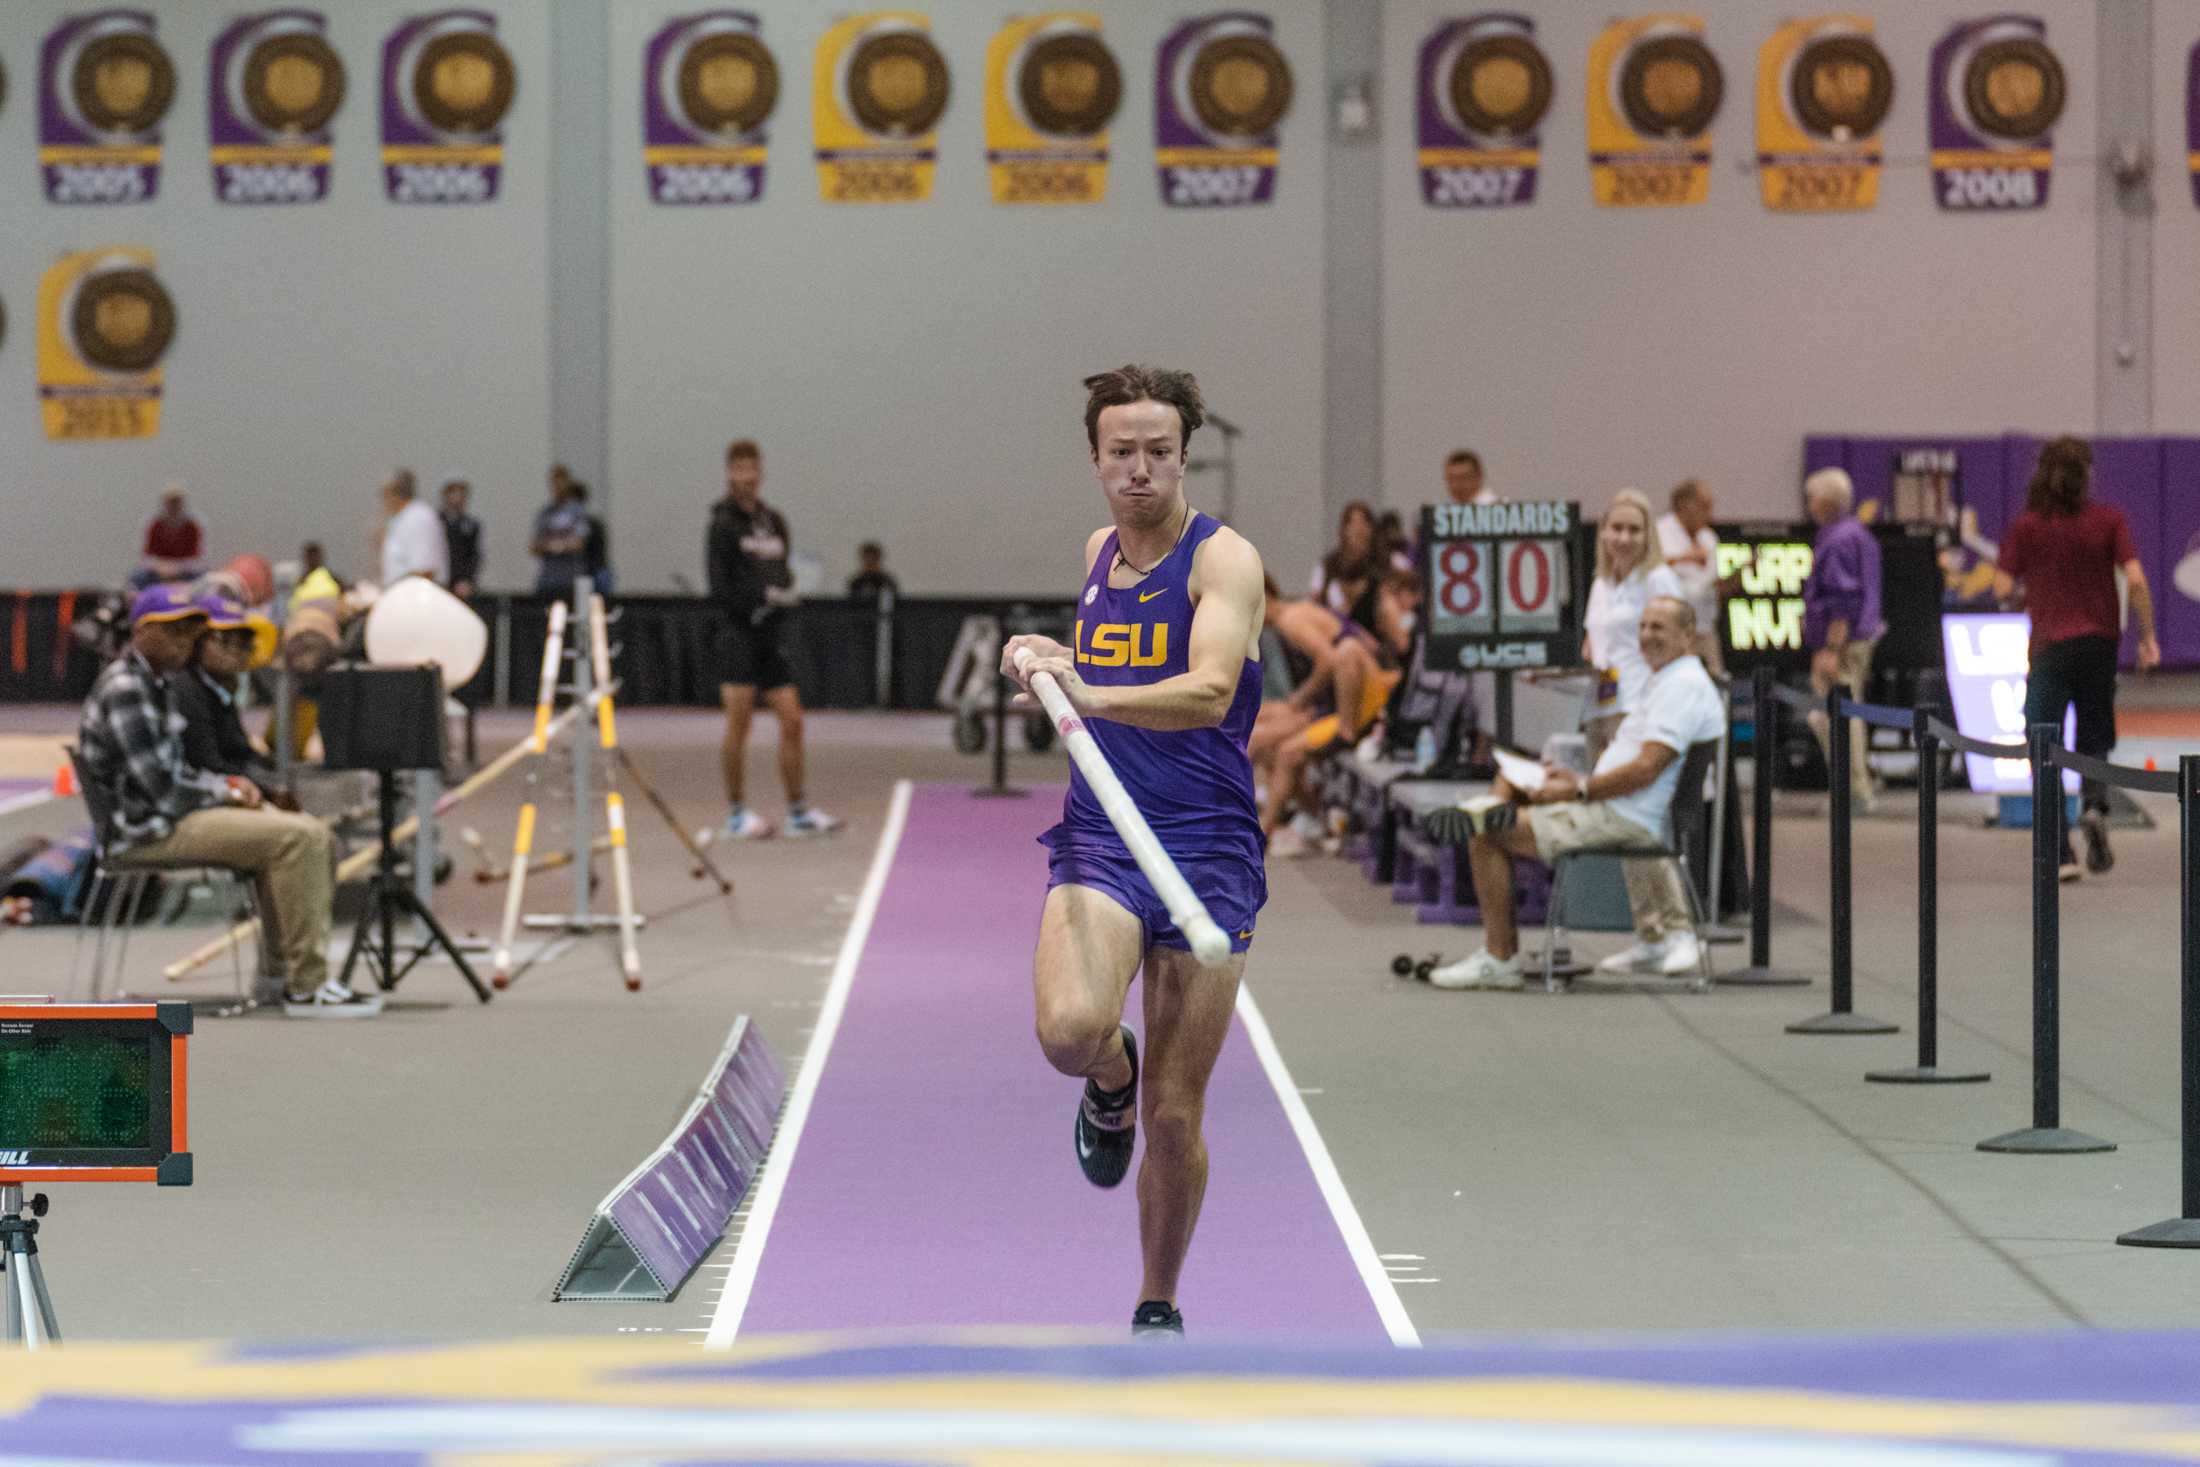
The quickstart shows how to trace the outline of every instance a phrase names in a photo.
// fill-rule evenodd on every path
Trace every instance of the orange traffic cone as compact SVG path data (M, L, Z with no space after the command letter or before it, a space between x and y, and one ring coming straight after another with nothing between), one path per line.
M73 766L70 762L64 761L58 766L53 783L53 794L57 797L72 797L78 793Z

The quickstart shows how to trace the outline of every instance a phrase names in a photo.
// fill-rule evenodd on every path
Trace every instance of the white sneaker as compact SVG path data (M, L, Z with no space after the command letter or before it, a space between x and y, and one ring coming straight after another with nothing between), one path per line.
M785 828L789 837L799 837L827 835L838 831L843 824L840 820L813 806L805 805L789 811Z
M728 839L741 840L752 840L768 838L775 833L770 822L751 810L744 808L728 815L721 828L721 836Z
M1312 813L1301 811L1292 817L1289 827L1304 840L1310 842L1316 842L1323 838L1328 832L1322 821Z
M381 1014L384 1004L383 996L357 994L332 977L323 983L312 995L305 997L285 996L284 1011L287 1017L323 1019L343 1019L372 1017Z
M1701 974L1701 956L1698 940L1693 932L1683 931L1670 936L1664 944L1666 951L1657 971L1668 977Z
M1302 858L1310 854L1313 848L1305 836L1300 833L1294 824L1280 828L1269 839L1267 853L1270 858L1289 859Z
M1453 990L1474 989L1516 990L1524 986L1523 964L1519 954L1508 960L1498 960L1485 948L1458 962L1433 969L1427 977L1432 986Z
M1596 966L1596 971L1608 974L1654 973L1664 971L1670 944L1667 939L1654 942L1638 942L1626 950L1603 959Z

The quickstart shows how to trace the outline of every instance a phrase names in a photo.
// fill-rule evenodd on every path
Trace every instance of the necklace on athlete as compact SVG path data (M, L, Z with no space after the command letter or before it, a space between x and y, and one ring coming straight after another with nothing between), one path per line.
M1153 567L1142 568L1129 561L1122 551L1119 535L1115 557L1117 564L1142 576L1150 575L1174 550L1188 528L1190 511L1188 500L1184 506L1178 531L1172 539L1170 547L1155 562Z

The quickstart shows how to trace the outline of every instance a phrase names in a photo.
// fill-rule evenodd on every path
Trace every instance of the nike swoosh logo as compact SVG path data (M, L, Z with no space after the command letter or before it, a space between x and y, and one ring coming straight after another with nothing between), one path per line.
M1252 938L1254 934L1251 930L1238 932L1237 937L1242 940L1248 940Z
M1166 593L1169 588L1165 587L1151 593L1143 593L1139 595L1138 599L1141 604Z

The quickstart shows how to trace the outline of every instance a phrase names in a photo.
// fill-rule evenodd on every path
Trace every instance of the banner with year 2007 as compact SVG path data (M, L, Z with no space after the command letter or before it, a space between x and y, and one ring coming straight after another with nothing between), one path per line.
M2009 15L1954 25L1931 52L1929 107L1930 158L1936 202L1946 210L2006 212L2042 209L2047 203L2053 164L2052 129L2066 106L2069 85L2060 60L2046 43L2046 22L2033 17Z
M484 204L498 193L504 159L502 124L515 96L517 80L515 63L497 36L497 16L481 10L448 10L411 18L387 38L383 47L381 82L381 151L387 196L392 202L420 204Z
M1170 207L1237 207L1272 202L1280 158L1279 124L1291 104L1293 81L1290 65L1274 42L1271 18L1250 12L1228 12L1182 22L1164 36L1156 52L1156 157L1163 204Z
M667 205L749 204L763 197L768 141L765 126L780 92L777 62L761 39L759 18L749 12L727 9L676 18L661 26L647 41L644 56L644 158L651 201Z
M1513 669L1572 665L1578 658L1582 524L1578 505L1571 502L1510 502L1485 505L1444 504L1424 508L1421 521L1422 571L1428 588L1426 661L1430 667Z
M1443 21L1422 41L1417 66L1417 159L1425 204L1439 208L1496 208L1530 204L1535 196L1540 160L1539 124L1552 102L1553 70L1534 38L1535 22L1527 16L1492 13Z
M1704 39L1704 22L1694 15L1656 14L1613 23L1595 37L1588 52L1587 136L1593 197L1600 206L1621 208L1696 205L1707 200L1712 156L1710 130L1724 96L1723 70Z

